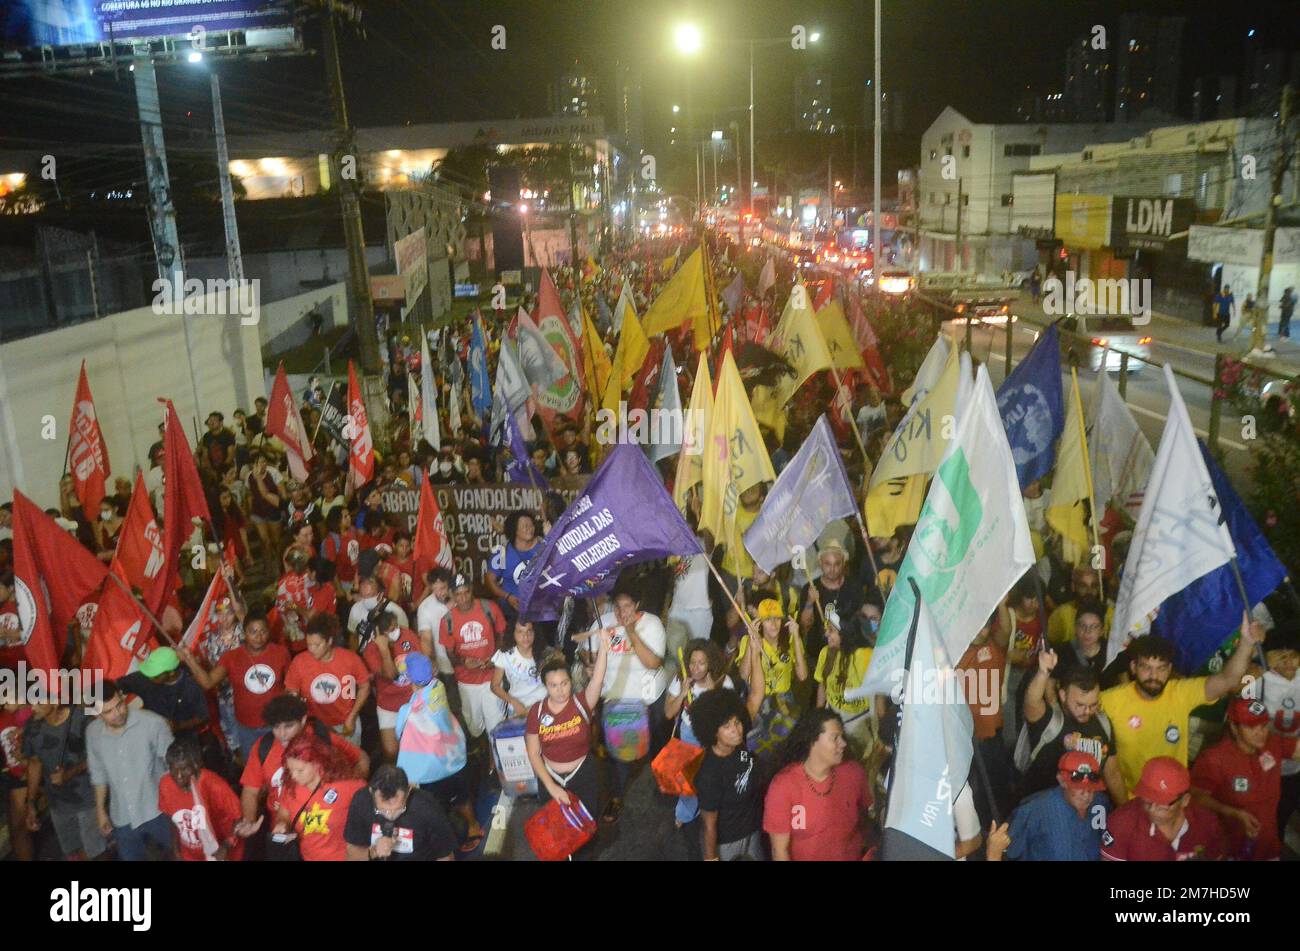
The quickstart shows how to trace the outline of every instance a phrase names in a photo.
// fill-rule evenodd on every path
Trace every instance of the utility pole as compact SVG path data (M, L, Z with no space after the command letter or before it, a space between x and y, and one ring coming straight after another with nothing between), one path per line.
M875 293L880 294L880 275L882 270L883 252L880 240L882 174L881 170L882 154L882 64L881 9L880 0L874 0L874 103L873 162L872 265Z
M833 229L834 224L834 187L832 171L832 156L830 151L828 151L827 166L827 193L828 197L827 206L827 227ZM829 137L828 139L828 149L829 147Z
M964 257L962 245L962 213L963 183L960 176L957 180L957 194L955 236L956 270L960 273L963 268Z
M1278 152L1272 163L1269 198L1265 214L1263 258L1256 290L1256 307L1263 307L1265 324L1268 320L1269 302L1269 287L1275 242L1277 209L1281 203L1281 190L1284 176L1293 157L1288 148L1286 132L1290 117L1292 90L1289 85L1283 85L1281 92L1281 99L1275 131L1278 143Z
M358 161L354 133L349 123L344 93L335 20L336 0L325 0L322 4L324 59L336 126L336 146L332 158L332 171L340 196L342 220L349 265L349 306L357 336L361 366L366 375L379 375L383 369L378 343L374 310L365 255L365 245L358 183L356 179ZM373 432L382 432L384 427L375 425L377 416L385 416L382 380L376 390L363 385L370 397L377 391L380 398L366 400Z
M737 186L736 184L735 204L737 216L738 232L738 243L742 250L746 248L744 233L744 218L745 210L741 204L742 187L740 145L740 131L738 122L732 122L731 125L735 134L735 153Z
M229 278L238 283L244 279L241 249L233 200L233 190L230 182L228 153L218 76L214 66L210 72L210 78L218 169L218 177L221 196Z

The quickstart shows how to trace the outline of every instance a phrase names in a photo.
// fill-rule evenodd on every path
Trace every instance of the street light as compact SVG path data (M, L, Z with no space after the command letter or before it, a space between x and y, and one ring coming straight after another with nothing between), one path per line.
M675 114L680 112L680 106L675 103L672 107L672 112Z
M679 51L686 55L694 55L700 51L703 43L701 31L696 25L684 23L677 26L675 33L675 43Z

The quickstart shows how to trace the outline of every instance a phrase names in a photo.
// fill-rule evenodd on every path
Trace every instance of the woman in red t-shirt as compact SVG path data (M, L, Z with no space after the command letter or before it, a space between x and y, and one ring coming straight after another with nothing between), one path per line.
M593 817L598 815L599 793L597 770L591 747L592 712L599 700L604 679L612 637L612 631L601 630L599 651L589 683L582 694L574 694L571 676L563 653L554 653L540 666L539 675L548 695L533 705L528 714L525 739L528 756L540 785L550 797L570 806L575 795Z
M158 801L160 810L171 819L176 833L178 854L185 861L239 861L243 858L244 838L255 831L252 824L242 822L240 801L226 781L212 771L202 768L199 751L189 742L183 740L172 743L166 754L167 773L160 779Z
M303 861L345 861L348 854L343 833L352 798L366 786L364 780L349 778L354 772L347 760L329 742L319 739L312 731L305 731L289 743L284 753L287 779L276 807L277 817L273 831L275 835L297 834Z
M9 832L15 858L20 861L31 861L33 857L33 841L26 822L28 800L26 781L27 763L22 754L22 732L32 715L31 707L16 703L0 703L0 789L5 790L8 798Z

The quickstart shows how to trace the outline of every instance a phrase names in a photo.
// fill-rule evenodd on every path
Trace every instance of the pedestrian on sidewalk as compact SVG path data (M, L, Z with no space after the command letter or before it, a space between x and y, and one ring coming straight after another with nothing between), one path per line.
M1274 355L1273 348L1266 343L1267 316L1268 310L1266 301L1263 306L1258 306L1252 294L1248 293L1243 309L1243 323L1249 323L1252 329L1252 333L1248 355L1260 357Z
M1235 306L1235 299L1231 292L1231 285L1224 285L1221 290L1214 298L1214 304L1216 320L1216 340L1222 344L1223 333L1230 326Z
M1038 304L1042 287L1042 280L1037 266L1032 273L1029 280L1029 287L1034 305Z
M1290 324L1297 300L1297 295L1293 286L1288 286L1284 290L1279 302L1280 306L1280 318L1278 334L1279 338L1290 338Z

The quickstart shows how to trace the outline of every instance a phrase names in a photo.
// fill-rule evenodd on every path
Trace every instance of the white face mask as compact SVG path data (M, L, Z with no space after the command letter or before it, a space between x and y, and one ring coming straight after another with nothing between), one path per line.
M453 464L448 460L441 460L438 467L440 472L445 474L451 472L453 468Z
M112 520L115 513L111 511L102 511L100 516L101 520L106 522Z

